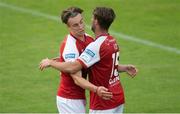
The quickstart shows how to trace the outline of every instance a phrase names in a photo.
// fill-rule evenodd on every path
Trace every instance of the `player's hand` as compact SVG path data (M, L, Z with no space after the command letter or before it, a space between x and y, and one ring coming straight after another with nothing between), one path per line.
M112 92L108 92L108 89L102 86L100 86L96 89L98 90L96 91L98 96L105 100L110 100L113 96Z
M39 68L41 71L50 66L50 62L51 60L47 58L45 59L44 59L40 62L39 67Z
M55 58L51 58L51 60L58 62L60 62L60 58L58 57L53 57Z
M135 77L138 71L138 69L133 65L127 65L126 68L126 73L130 75L132 78Z

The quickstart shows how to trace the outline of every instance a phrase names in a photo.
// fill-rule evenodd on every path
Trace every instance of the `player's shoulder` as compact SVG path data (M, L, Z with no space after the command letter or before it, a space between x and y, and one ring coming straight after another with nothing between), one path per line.
M74 37L69 34L65 36L64 41L65 44L75 44L76 40Z
M67 60L77 58L78 55L79 57L79 54L76 43L76 39L72 36L69 34L68 34L65 39L66 40L64 45L63 52L63 56L65 60Z
M95 39L95 41L91 42L88 46L88 48L91 48L95 50L99 50L100 48L101 47L102 47L104 40L105 42L106 37L97 37L99 38Z
M109 35L107 39L107 42L112 43L117 43L117 41L115 37L111 35Z
M100 44L102 44L107 38L107 36L101 36L97 38L96 37L95 43Z
M67 34L64 38L62 42L61 41L61 46L68 47L74 47L72 46L76 45L76 40L69 34Z
M101 36L98 38L97 39L98 42L100 42L104 41L104 43L112 43L116 42L116 40L113 36L109 35L105 36Z
M107 39L110 40L115 40L116 42L116 38L114 36L110 35L108 35Z
M86 38L87 37L89 37L94 38L92 36L87 33L85 33Z
M66 37L65 35L63 39L60 43L61 48L63 46L64 47L66 43L68 35L66 35Z

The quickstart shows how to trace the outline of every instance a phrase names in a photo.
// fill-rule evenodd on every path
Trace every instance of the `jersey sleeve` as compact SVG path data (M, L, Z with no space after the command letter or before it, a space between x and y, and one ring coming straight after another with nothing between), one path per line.
M64 51L62 55L65 62L71 61L75 61L75 59L77 59L79 57L79 53L75 50L70 50L72 51L65 50L67 51Z
M60 46L59 54L60 56L60 62L64 62L63 56L62 55L64 50L65 42L63 41Z
M84 51L80 56L81 57L77 57L79 58L77 59L84 68L88 68L99 61L100 61L100 49L101 45L105 39L106 38L101 38L89 44Z
M79 55L79 53L76 47L75 43L70 43L72 42L68 40L70 39L66 39L65 43L64 41L60 49L60 51L61 57L64 62L72 61L76 61L74 60L77 59Z

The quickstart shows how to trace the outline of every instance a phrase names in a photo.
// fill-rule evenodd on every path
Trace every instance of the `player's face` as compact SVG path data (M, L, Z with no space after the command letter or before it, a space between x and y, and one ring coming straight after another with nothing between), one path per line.
M96 28L95 25L94 15L91 19L92 22L91 29L94 33Z
M77 15L77 16L70 18L69 17L68 23L68 27L71 33L76 36L83 36L85 33L85 27L82 15L80 14Z
M94 17L92 17L91 20L92 24L91 25L91 29L94 33L95 32L95 28L94 21Z

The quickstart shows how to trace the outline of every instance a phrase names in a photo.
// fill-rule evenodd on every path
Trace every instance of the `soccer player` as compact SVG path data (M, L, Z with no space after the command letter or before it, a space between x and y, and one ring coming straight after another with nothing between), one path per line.
M89 68L91 69L90 76L90 82L97 86L103 86L113 93L113 97L109 100L105 100L101 98L96 94L92 92L90 94L90 113L122 113L125 101L124 96L123 88L120 82L119 75L118 71L119 72L126 72L132 77L133 77L137 74L137 70L135 66L131 65L118 65L119 57L119 48L117 43L113 36L111 36L108 32L108 30L115 18L115 14L112 8L102 7L98 7L93 11L92 28L92 29L96 36L96 40L88 45L85 50L76 61L72 62L67 62L59 63L46 59L43 60L40 65L40 69L42 70L47 67L50 66L61 71L67 72L74 73L78 71L83 68Z
M57 105L59 113L85 113L85 103L86 105L85 98L85 92L84 87L94 92L99 96L105 99L107 99L111 97L112 96L111 92L106 92L109 91L105 88L101 86L96 86L84 79L87 75L87 70L83 69L82 68L82 72L83 73L79 72L72 74L61 72L61 81L58 89L57 96ZM90 36L85 33L85 26L83 20L82 14L83 10L79 8L75 7L70 7L62 12L61 17L62 22L66 24L68 29L69 29L70 34L67 35L64 39L60 47L60 56L59 61L58 58L52 59L52 61L57 61L63 62L72 61L76 59L84 50L87 45L93 41L93 40ZM83 82L82 88L76 85L79 81L79 80ZM108 97L105 96L108 95Z

